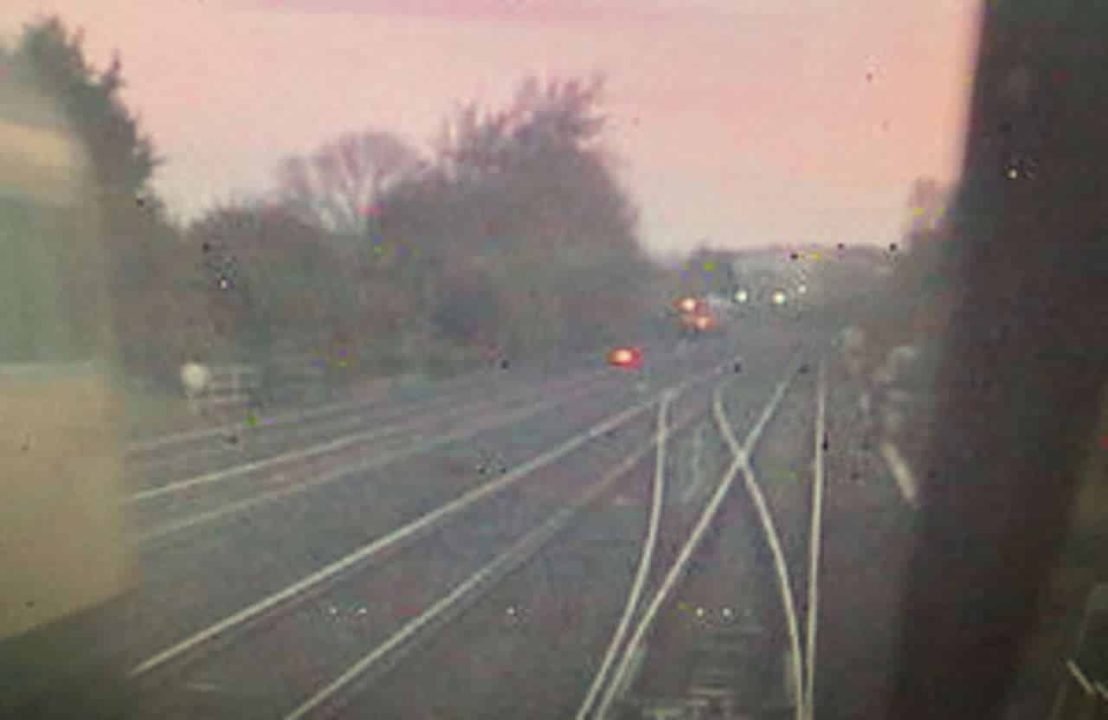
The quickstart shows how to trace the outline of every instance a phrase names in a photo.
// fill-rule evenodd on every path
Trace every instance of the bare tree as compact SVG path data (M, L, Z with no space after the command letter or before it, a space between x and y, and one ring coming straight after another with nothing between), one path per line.
M417 152L395 136L386 132L369 131L348 134L322 146L308 157L293 157L285 160L278 169L278 193L281 201L305 220L339 233L362 234L366 229L368 216L385 191L421 165Z

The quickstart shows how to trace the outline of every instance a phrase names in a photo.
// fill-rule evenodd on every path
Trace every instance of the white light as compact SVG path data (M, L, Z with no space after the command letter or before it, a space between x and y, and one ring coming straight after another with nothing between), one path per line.
M772 298L772 303L779 306L785 304L786 300L786 295L783 291L779 290L773 293Z
M733 615L733 611L729 608L724 608L722 612L723 616L726 618L731 618Z
M702 607L698 607L696 610L696 614L698 618L703 618L705 614L705 609Z
M180 378L186 390L191 393L197 393L205 387L210 381L211 374L209 369L205 366L198 363L186 363L181 369Z
M748 292L745 290L740 290L735 293L735 298L736 302L741 303L746 303L749 298Z
M801 284L798 288L798 293L802 295L806 293L808 288L805 284Z

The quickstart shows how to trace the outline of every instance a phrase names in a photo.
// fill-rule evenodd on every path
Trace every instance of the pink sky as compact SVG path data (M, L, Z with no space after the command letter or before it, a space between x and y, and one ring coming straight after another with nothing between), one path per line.
M100 67L118 47L128 85L124 93L166 159L155 184L175 212L188 219L216 200L266 191L281 156L303 152L342 132L370 127L391 130L424 148L455 101L503 102L524 74L586 74L598 69L608 76L609 144L620 160L618 172L642 211L642 238L653 251L682 250L705 238L730 248L780 242L893 242L902 228L909 185L920 174L950 181L958 173L978 3L965 0L141 0L4 0L0 32L9 37L37 13L58 12L68 23L85 27L87 50Z

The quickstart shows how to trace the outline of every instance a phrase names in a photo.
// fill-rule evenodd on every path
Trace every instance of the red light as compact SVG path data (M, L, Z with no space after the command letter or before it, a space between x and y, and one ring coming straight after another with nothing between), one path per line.
M622 347L614 349L608 354L608 363L616 367L633 368L641 366L641 353L638 349Z
M699 330L703 331L708 329L711 325L711 317L704 315L698 315L694 321L695 327Z
M678 307L682 312L691 313L697 309L698 304L696 299L691 297L685 297L678 301Z

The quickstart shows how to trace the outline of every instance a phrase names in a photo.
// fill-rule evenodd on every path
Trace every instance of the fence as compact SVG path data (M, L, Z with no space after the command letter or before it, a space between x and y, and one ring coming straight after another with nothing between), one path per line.
M261 374L257 366L244 364L232 364L207 366L191 363L182 368L181 376L190 410L197 414L206 414L210 412L231 412L249 405L258 394L261 388Z
M312 403L325 401L328 397L329 387L329 374L327 368L312 354L287 354L272 360L266 368L267 381L266 400L279 405L284 405L308 402Z

